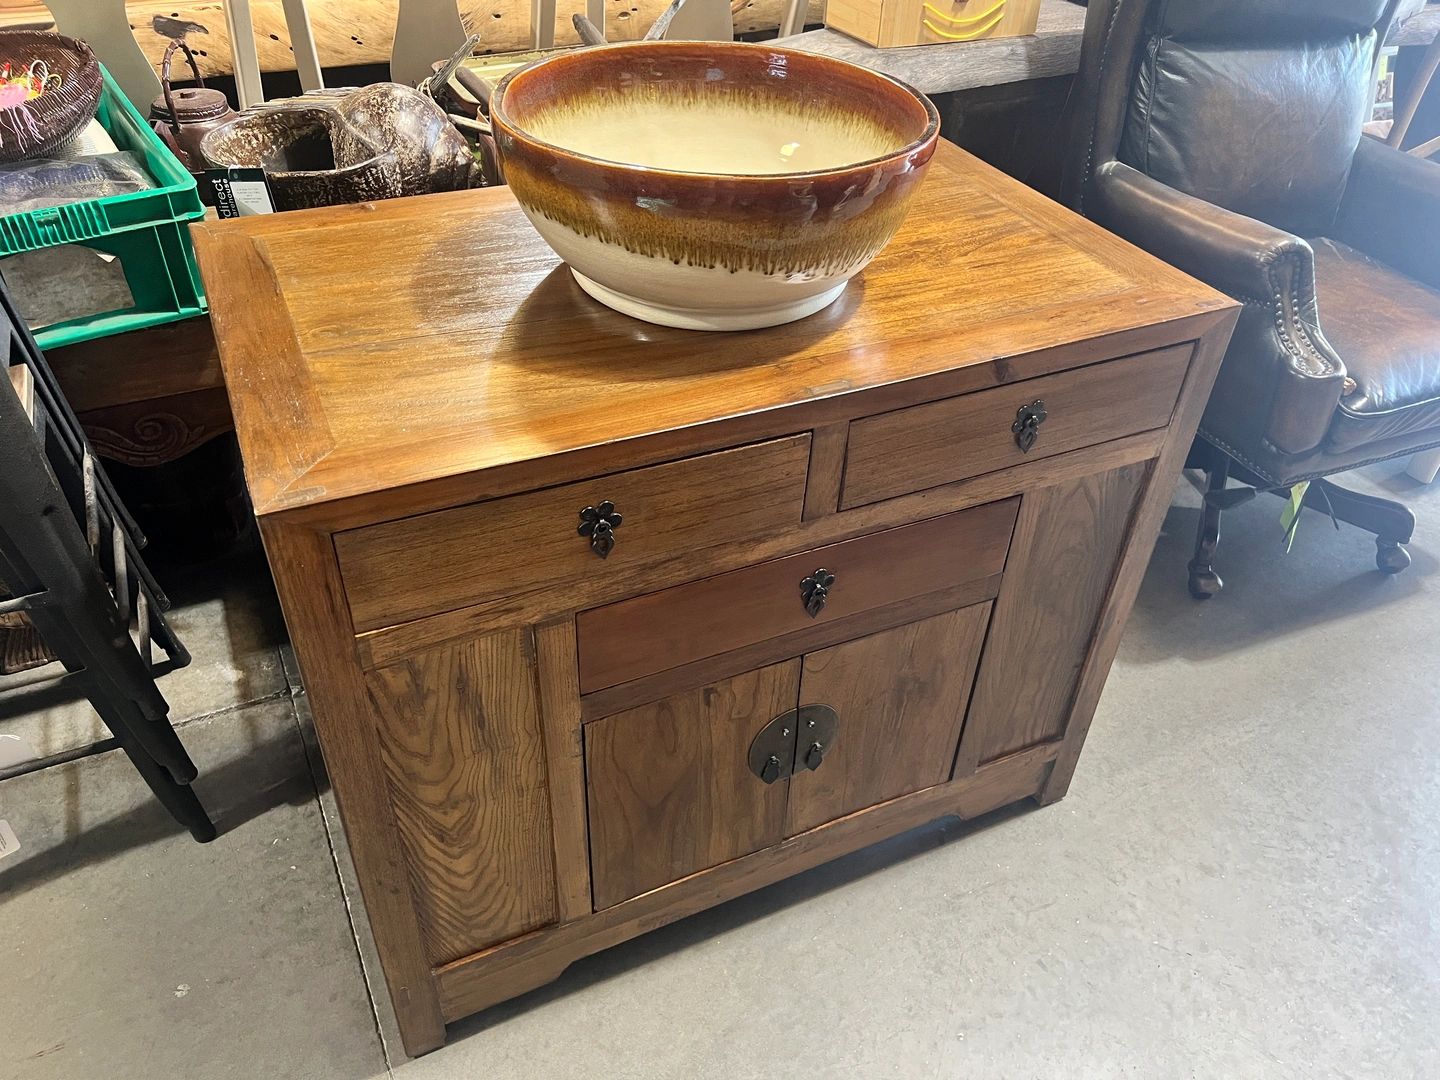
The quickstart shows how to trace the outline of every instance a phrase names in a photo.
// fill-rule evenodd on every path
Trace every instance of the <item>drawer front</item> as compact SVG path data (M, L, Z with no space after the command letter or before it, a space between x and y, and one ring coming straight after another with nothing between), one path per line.
M1193 349L1187 344L857 420L850 425L841 503L843 510L1165 426L1170 419ZM1012 430L1021 409L1037 401L1044 402L1045 419L1035 427L1035 439L1028 452L1020 447L1020 434Z
M1010 499L906 526L876 533L580 613L577 617L578 665L582 693L588 693L874 608L988 577L1002 572L1020 500ZM834 576L814 616L807 608L802 583L822 568Z
M588 575L606 574L621 585L631 569L693 550L780 531L798 523L802 513L810 437L804 434L520 495L507 497L346 532L334 538L355 632L366 631ZM578 533L582 510L611 501L620 519L608 556L601 558L591 539Z

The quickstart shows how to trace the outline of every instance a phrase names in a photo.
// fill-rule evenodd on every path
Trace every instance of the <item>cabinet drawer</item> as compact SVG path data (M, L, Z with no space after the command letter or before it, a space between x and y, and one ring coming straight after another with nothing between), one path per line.
M581 693L587 693L874 608L988 577L1002 572L1020 500L1011 499L826 546L581 613L577 617L578 662ZM834 575L822 606L813 617L807 609L801 583L821 568Z
M1165 426L1171 416L1193 349L1187 344L861 419L850 424L841 507L846 509ZM1022 450L1012 429L1020 409L1042 400L1046 415L1028 452Z
M355 631L362 632L587 575L607 575L620 584L637 567L708 546L769 534L797 524L802 512L810 439L804 434L515 496L502 498L341 533L334 540ZM602 559L578 531L582 509L611 501L621 519L610 554Z

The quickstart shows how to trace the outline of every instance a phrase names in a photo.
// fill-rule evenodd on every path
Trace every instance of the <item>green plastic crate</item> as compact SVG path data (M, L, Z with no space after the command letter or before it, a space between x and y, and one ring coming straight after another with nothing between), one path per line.
M53 246L76 243L119 257L135 306L54 324L34 334L42 350L195 316L207 311L202 285L188 231L189 222L205 216L195 181L120 91L107 71L102 70L104 84L96 117L120 149L138 153L157 186L152 189L0 217L0 258Z

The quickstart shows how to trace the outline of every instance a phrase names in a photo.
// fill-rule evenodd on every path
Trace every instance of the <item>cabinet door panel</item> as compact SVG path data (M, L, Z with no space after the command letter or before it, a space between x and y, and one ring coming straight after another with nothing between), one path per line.
M791 780L786 832L790 836L866 807L941 783L949 778L991 606L986 602L859 639L804 657L800 703L829 705L839 714L838 735L817 770L807 772L800 764ZM807 747L804 729L800 731L796 760L804 760Z
M748 769L748 749L756 733L772 718L795 707L801 662L794 659L595 721L584 729L594 902L597 911L692 873L779 842L783 836L787 784L783 779L767 786Z
M1090 647L1139 492L1151 465L1143 462L1024 495L1014 545L998 599L984 665L977 684L956 771L957 777L971 774L978 765L1064 735L1075 688Z
M402 837L429 960L437 966L556 920L556 908L550 808L532 653L524 630L514 630L431 650L371 672L367 677L393 808Z

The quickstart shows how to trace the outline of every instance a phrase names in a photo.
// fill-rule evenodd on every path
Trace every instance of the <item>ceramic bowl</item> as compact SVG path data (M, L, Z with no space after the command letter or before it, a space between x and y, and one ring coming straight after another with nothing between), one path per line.
M636 42L555 54L512 73L499 85L491 116L505 178L532 223L588 294L610 307L649 322L694 329L735 330L774 325L805 317L832 302L896 232L935 148L939 119L930 101L895 79L828 57L765 45L701 42Z
M465 141L433 101L409 87L392 83L379 83L357 89L315 92L298 98L276 100L231 119L206 133L200 143L201 155L211 167L263 167L278 210L302 209L462 189L470 185L475 165Z

